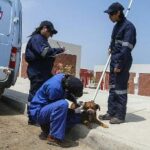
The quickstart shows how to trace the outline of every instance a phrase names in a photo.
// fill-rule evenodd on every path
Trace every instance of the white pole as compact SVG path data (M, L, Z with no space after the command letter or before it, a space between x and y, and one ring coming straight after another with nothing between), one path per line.
M96 97L98 93L99 88L102 81L105 73L107 69L109 62L110 62L111 54L110 54L107 60L106 64L104 68L100 79L95 92L93 99L94 102L96 98ZM133 0L130 0L127 10L125 14L125 16L126 18L130 10Z
M128 7L126 12L125 17L127 17L130 10L131 6L133 2L133 0L130 0Z

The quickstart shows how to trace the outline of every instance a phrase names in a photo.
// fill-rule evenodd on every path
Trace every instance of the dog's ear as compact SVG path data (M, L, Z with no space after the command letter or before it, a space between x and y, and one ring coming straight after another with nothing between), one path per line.
M84 102L83 109L86 110L87 108L87 102Z
M100 112L100 105L96 104L95 107L97 111L98 108Z

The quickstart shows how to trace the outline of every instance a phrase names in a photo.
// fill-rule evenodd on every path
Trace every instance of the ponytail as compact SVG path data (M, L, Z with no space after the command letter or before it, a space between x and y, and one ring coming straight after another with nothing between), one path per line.
M28 36L31 37L36 34L40 34L40 32L43 27L38 27L34 30L36 31L33 31L31 35Z

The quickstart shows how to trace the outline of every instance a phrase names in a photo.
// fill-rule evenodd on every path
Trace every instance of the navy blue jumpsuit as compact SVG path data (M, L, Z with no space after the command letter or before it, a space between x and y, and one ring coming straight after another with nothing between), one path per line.
M37 92L31 102L29 109L30 114L32 121L33 121L41 125L45 125L49 127L49 135L53 136L55 138L62 140L64 139L65 133L66 128L72 127L74 124L79 123L80 123L80 114L70 113L69 115L68 110L68 103L65 99L65 92L62 85L62 79L64 78L64 74L60 73L47 80L41 87Z
M26 49L25 54L25 58L28 63L27 72L28 77L30 81L30 88L28 100L28 104L29 106L32 99L36 92L44 82L52 76L51 70L52 72L53 64L55 59L56 58L52 57L59 53L63 52L63 49L61 48L51 48L46 38L40 34L34 34L29 40Z
M129 76L129 71L132 64L132 59L131 52L134 47L136 43L136 30L133 24L125 18L123 18L119 23L118 21L114 27L112 34L112 39L110 44L111 54L110 71L109 86L110 86L108 102L108 113L112 116L116 117L119 119L124 120L125 118L126 113L127 97L127 91ZM118 68L122 71L118 73L114 73L114 68Z

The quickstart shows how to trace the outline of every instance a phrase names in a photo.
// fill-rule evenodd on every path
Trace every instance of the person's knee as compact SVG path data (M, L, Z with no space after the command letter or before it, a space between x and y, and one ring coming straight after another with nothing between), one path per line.
M60 107L62 107L64 109L68 109L68 102L65 100L61 100L60 103Z

